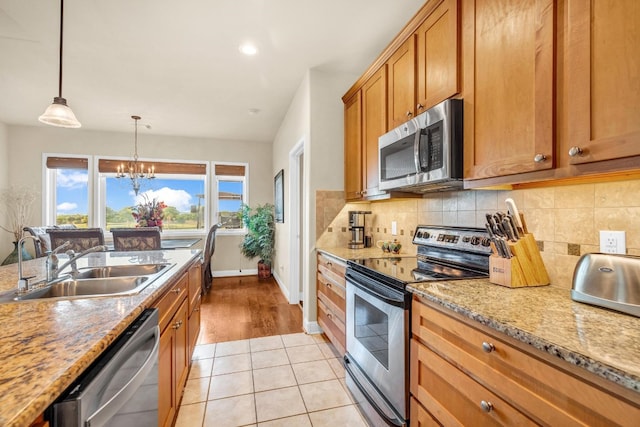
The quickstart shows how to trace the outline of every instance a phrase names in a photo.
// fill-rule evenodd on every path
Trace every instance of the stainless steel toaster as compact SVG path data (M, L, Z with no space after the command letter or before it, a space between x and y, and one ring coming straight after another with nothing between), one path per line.
M640 257L635 256L594 253L582 255L579 260L574 271L571 295L573 300L615 310L635 316L640 317Z

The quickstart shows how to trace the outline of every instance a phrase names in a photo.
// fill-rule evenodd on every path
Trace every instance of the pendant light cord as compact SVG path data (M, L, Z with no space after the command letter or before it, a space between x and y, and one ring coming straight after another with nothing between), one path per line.
M63 63L62 65L63 57L63 20L64 0L61 0L60 17L60 32L59 55L59 97L62 98L62 75Z

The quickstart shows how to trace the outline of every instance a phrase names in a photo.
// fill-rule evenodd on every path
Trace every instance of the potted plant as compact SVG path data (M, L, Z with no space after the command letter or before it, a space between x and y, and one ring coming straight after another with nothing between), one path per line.
M242 220L247 229L247 233L244 238L241 247L242 254L249 259L259 257L258 266L258 275L260 279L269 278L271 275L271 268L274 252L275 236L274 205L267 203L252 208L245 204L242 205L240 213Z

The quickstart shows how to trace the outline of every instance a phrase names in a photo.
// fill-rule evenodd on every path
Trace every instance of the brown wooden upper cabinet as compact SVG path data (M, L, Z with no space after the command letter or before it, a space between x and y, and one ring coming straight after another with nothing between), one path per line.
M465 179L486 178L554 168L554 48L555 8L553 0L524 1L518 0L470 0L464 2L463 20L464 60L464 132Z
M640 3L636 0L605 1L599 0L586 1L580 0L568 0L566 9L567 23L565 52L566 64L567 137L563 147L567 152L570 164L575 165L640 155Z
M383 65L379 70L372 75L362 87L362 147L363 197L372 197L383 193L378 188L379 175L378 166L378 138L382 135L387 132L387 78L386 65Z
M345 101L344 110L344 155L345 163L344 167L345 189L345 199L350 200L360 199L362 192L362 114L361 91L357 91L351 98Z
M384 65L374 73L354 95L345 102L344 123L345 127L345 199L353 201L386 194L378 189L378 137L387 132L387 80L386 65Z
M460 31L459 26L458 0L438 0L426 4L434 8L416 31L417 43L417 73L416 114L453 96L460 92L459 77L459 35Z
M411 35L390 58L387 62L388 80L388 98L389 128L392 129L400 125L413 118L416 114L416 63L415 46L416 44L415 35Z

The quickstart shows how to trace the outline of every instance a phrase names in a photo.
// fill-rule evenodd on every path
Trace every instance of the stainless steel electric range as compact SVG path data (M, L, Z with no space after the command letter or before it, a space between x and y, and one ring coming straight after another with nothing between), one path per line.
M417 257L386 257L351 260L347 261L346 328L346 350L345 361L347 386L356 400L361 411L372 426L408 426L409 404L408 393L410 321L411 294L406 290L407 284L439 280L454 280L489 277L490 237L485 229L473 228L428 226L418 226L414 235L413 244L417 245Z

